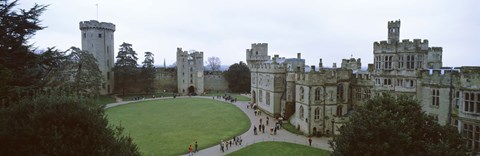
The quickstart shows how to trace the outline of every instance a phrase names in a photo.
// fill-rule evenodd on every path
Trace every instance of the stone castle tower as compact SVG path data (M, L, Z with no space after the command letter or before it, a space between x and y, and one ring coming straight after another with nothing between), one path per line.
M199 95L204 93L204 78L203 71L204 73L203 56L203 52L196 51L192 50L190 53L187 51L182 51L182 48L177 48L177 79L178 93L182 95L193 94L197 94Z
M115 25L111 23L101 22L94 20L88 21L83 21L79 23L79 27L81 31L81 37L82 49L91 53L97 60L99 68L104 78L104 83L102 84L100 94L109 94L113 93L114 87L113 66L114 68L114 37Z
M400 31L400 20L396 21L392 21L388 22L388 43L394 43L399 41Z

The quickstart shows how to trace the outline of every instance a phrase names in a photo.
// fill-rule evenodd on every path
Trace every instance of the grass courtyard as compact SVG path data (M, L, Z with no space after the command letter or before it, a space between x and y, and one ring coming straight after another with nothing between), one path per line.
M200 149L207 148L217 144L222 140L230 139L234 136L239 135L247 131L250 126L250 122L248 118L240 109L233 105L222 102L207 99L193 98L188 98L166 99L160 100L138 102L111 108L106 111L111 124L121 124L125 129L125 134L130 135L138 146L143 155L178 155L187 153L189 145L197 141Z
M283 142L261 142L246 147L237 151L227 154L230 156L294 156L292 155L299 156L308 156L312 155L319 156L328 156L330 155L328 151L323 150L303 145L296 144Z

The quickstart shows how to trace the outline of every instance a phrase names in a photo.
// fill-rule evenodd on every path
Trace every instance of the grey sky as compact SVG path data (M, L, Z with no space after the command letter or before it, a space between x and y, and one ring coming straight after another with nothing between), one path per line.
M269 43L269 55L279 54L284 57L296 57L296 53L300 52L308 65L318 64L319 58L323 58L324 65L329 66L334 62L340 63L341 59L353 57L362 59L362 67L373 62L373 41L387 40L387 21L401 19L400 39L428 39L431 46L443 46L443 58L444 66L479 66L480 52L477 47L480 43L480 0L461 0L457 1L445 0L400 0L396 1L374 0L341 0L329 1L307 0L237 0L233 1L219 0L105 0L40 0L36 1L20 0L21 8L30 8L34 3L43 4L50 4L47 11L41 16L42 25L49 27L39 32L31 41L41 49L54 46L63 50L73 46L81 47L81 37L78 25L80 21L96 19L96 4L98 4L98 20L116 24L115 45L118 46L123 42L131 43L140 57L139 64L143 61L144 52L149 51L155 54L155 64L162 64L165 57L168 66L175 61L177 47L181 47L185 50L193 49L203 51L205 57L218 56L224 65L228 65L245 60L245 49L250 48L251 43Z

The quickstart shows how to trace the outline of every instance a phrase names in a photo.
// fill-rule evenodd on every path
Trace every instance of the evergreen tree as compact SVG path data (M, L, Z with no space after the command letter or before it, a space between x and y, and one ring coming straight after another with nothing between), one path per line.
M421 156L428 155L467 155L467 149L461 136L456 129L448 125L444 126L439 125L432 117L422 112L421 107L417 101L405 96L401 96L396 99L392 96L386 95L369 100L364 106L360 106L350 117L348 122L344 126L339 129L340 135L334 137L330 144L333 150L332 155L417 155Z
M121 87L122 89L122 95L125 95L125 92L127 85L134 85L136 73L137 71L137 60L138 60L136 52L132 49L132 45L124 42L124 43L120 45L120 49L117 56L117 60L115 64L115 73L119 76L115 76L119 79L116 79L116 86Z
M142 63L143 65L141 73L141 78L143 79L144 89L145 93L147 94L154 93L155 91L154 82L155 76L154 57L153 53L149 52L145 52L145 59Z
M226 79L228 83L229 89L233 92L242 93L249 92L251 86L250 81L251 83L251 77L249 67L244 63L240 61L239 63L236 63L230 66L228 70L226 71L225 76Z
M34 35L39 30L45 28L40 25L39 17L48 6L35 4L31 9L22 9L16 10L17 0L10 3L5 2L5 5L0 5L0 76L0 97L1 101L0 102L5 104L10 101L14 101L20 97L23 92L29 92L39 85L41 80L45 73L41 67L42 60L39 60L39 55L33 53L32 45L27 45L28 39Z

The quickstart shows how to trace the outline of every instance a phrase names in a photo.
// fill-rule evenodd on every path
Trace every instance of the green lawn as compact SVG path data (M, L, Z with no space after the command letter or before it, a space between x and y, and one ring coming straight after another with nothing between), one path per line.
M312 155L319 156L330 156L329 151L319 149L303 145L296 144L283 142L261 142L246 147L237 151L227 154L230 156L308 156Z
M143 155L177 155L187 153L189 144L194 144L194 141L198 141L200 149L207 148L217 144L222 140L230 139L234 136L244 133L250 128L250 122L247 116L236 106L222 102L207 99L195 98L187 98L167 99L152 101L144 101L111 108L106 111L111 124L121 124L125 129L126 134L131 135L135 142L139 147Z

